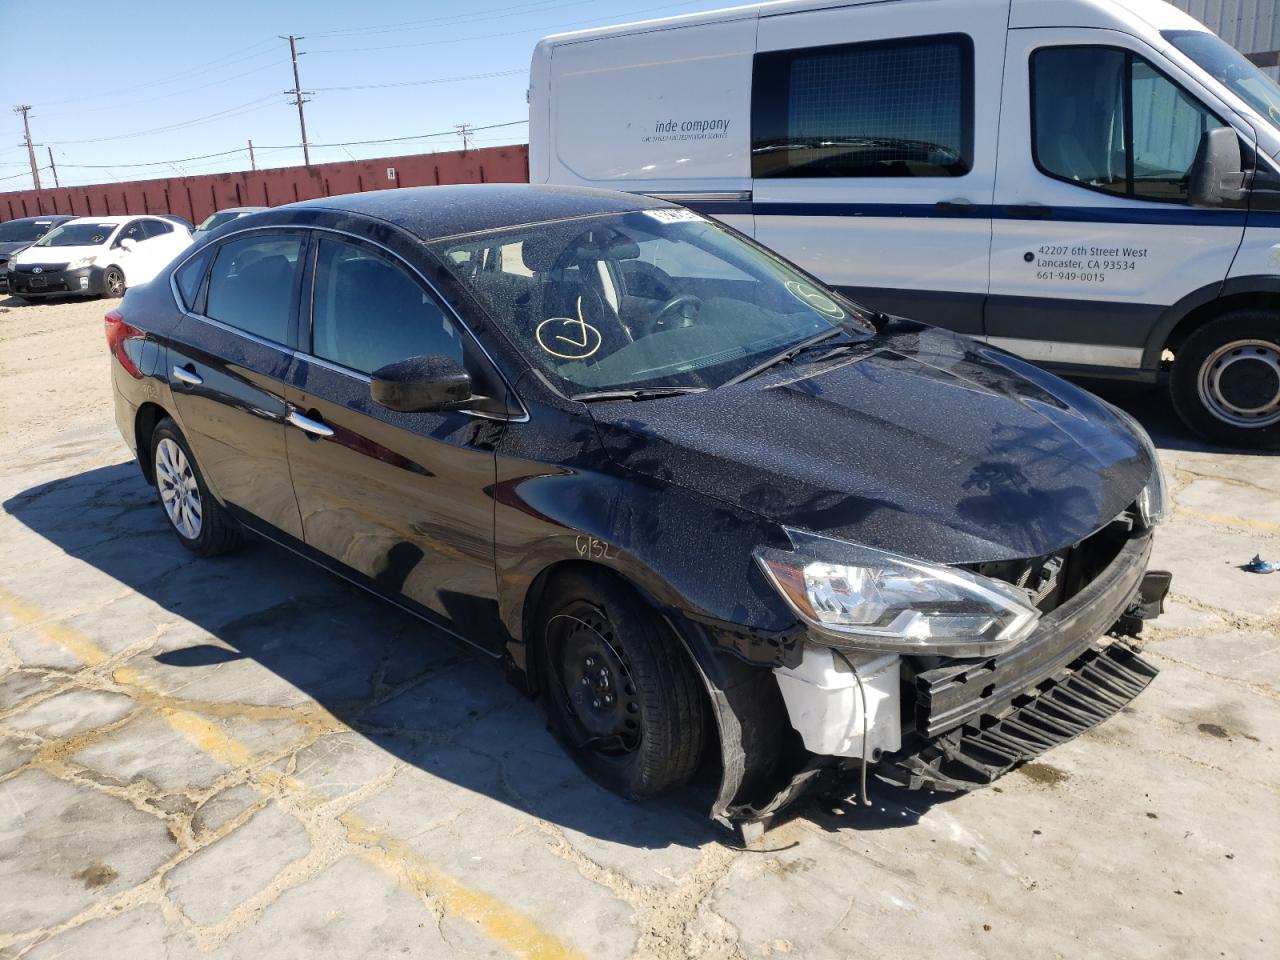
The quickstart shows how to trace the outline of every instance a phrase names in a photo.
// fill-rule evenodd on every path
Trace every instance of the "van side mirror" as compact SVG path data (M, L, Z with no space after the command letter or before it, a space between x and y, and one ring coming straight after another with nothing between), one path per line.
M409 358L384 366L373 372L370 390L372 399L383 407L400 412L421 412L457 409L465 406L473 399L471 376L459 362L443 355L428 355Z
M1204 131L1188 176L1188 199L1193 206L1206 207L1242 206L1246 196L1238 136L1230 127L1221 127Z

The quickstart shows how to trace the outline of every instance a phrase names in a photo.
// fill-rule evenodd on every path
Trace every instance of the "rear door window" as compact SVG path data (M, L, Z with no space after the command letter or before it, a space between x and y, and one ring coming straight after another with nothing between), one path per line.
M318 357L368 375L387 364L417 356L443 354L462 363L464 356L462 334L440 302L398 263L374 250L325 237L319 241L312 312L312 352Z
M225 242L218 247L210 273L205 314L211 318L261 338L284 345L289 343L294 294L304 241L300 234L261 233Z
M143 221L146 234L149 239L159 237L173 232L173 224L159 220L147 220Z

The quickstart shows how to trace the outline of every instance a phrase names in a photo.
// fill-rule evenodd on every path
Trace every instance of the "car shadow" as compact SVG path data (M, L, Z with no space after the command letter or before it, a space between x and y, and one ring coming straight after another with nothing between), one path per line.
M314 702L379 749L431 775L573 831L634 848L697 847L712 841L736 846L738 838L707 817L718 786L718 757L711 756L693 785L653 802L630 804L591 782L570 760L547 729L538 706L505 681L497 661L272 544L253 539L235 554L204 560L192 557L174 538L151 490L132 461L94 469L29 488L4 502L5 511L69 556L112 578L131 592L110 603L147 601L176 616L153 615L176 624L137 670L152 682L191 700L271 705L283 694L278 683L265 684L256 663L289 685L301 702ZM902 792L882 786L872 796L907 814L872 816L860 808L826 826L884 828L913 822L926 807L880 797ZM100 610L104 630L116 629L118 618ZM809 816L810 807L802 804L790 816Z

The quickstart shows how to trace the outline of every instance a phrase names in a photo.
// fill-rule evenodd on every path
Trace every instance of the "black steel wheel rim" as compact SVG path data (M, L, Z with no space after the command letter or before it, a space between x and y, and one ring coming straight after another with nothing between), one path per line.
M644 736L638 692L625 647L614 626L603 611L591 604L580 602L571 605L550 619L547 629L548 662L554 676L553 693L570 735L578 747L606 756L622 756L638 750Z

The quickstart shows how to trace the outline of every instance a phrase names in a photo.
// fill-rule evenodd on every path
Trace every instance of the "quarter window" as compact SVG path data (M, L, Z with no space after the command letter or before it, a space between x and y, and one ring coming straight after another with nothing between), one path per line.
M1038 168L1050 176L1093 189L1143 199L1186 203L1188 196L1188 178L1203 132L1226 124L1142 58L1124 50L1101 47L1054 47L1034 51L1031 60L1033 156Z
M205 313L212 318L244 331L280 344L287 344L294 289L303 240L299 235L259 234L225 243L218 248L210 274Z
M197 312L197 300L202 282L207 271L211 255L211 248L207 248L181 266L175 273L175 280L183 306L189 311Z
M752 170L755 177L952 177L967 174L972 166L973 118L973 45L967 35L953 34L762 53L754 57Z
M464 352L460 332L434 298L400 266L370 249L330 239L319 240L312 315L313 354L368 375L387 364L417 356L443 354L462 363Z

